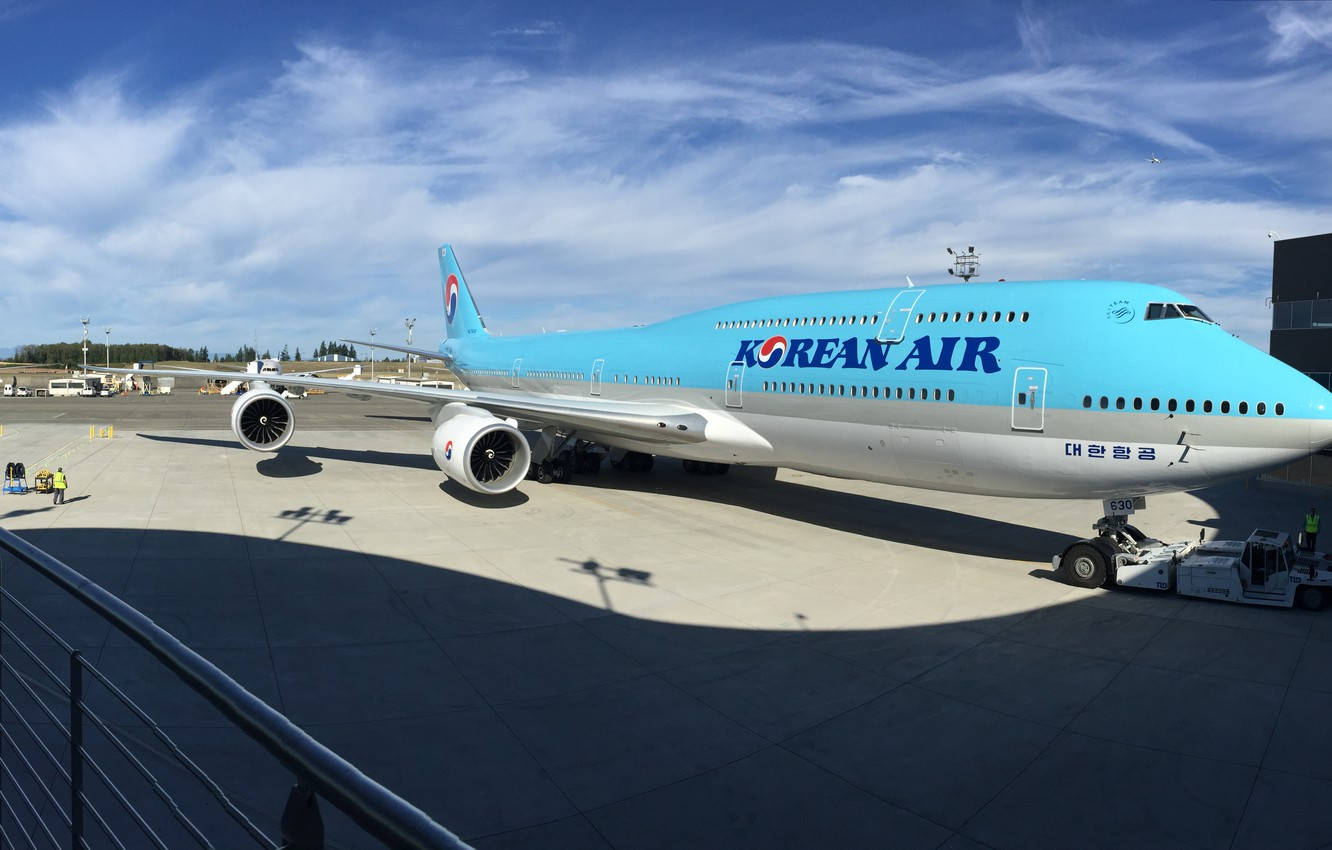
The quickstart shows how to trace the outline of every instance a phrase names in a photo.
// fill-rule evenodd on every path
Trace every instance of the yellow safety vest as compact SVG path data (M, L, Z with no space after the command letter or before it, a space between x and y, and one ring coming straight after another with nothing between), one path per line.
M1319 529L1320 518L1318 515L1310 514L1305 517L1305 532L1313 534L1318 533Z
M53 478L53 485L55 489L66 489L67 487L65 474L62 472L55 472Z

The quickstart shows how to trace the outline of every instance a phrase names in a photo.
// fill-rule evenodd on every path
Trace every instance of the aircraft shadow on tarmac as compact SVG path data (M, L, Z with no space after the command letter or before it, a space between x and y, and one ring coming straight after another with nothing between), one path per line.
M792 611L790 629L732 628L674 623L623 614L612 600L682 579L668 566L606 565L596 557L552 551L538 571L582 574L599 585L600 606L501 580L404 559L224 534L115 528L65 528L20 532L154 619L345 758L480 848L939 847L956 831L993 847L1088 847L1092 835L1111 835L1120 846L1160 845L1163 836L1191 836L1202 846L1262 847L1301 811L1300 835L1332 841L1332 825L1319 806L1271 807L1285 783L1282 763L1260 775L1230 748L1274 739L1268 751L1325 765L1329 740L1288 742L1284 710L1241 711L1249 692L1235 684L1219 711L1215 686L1184 675L1188 652L1213 652L1186 642L1166 654L1171 597L1134 597L1134 611L1086 597L1015 613L888 628L828 629L815 611ZM155 662L21 563L4 568L4 587L45 618L151 715L254 821L273 834L291 782L290 773L233 729ZM251 846L141 725L94 683L88 698L219 846ZM0 679L5 696L51 731L19 683L41 677L5 637L15 668ZM1170 711L1186 715L1194 732L1178 752L1148 711L1155 689L1166 688ZM140 802L154 798L91 731L86 746ZM364 836L324 800L328 846L367 847ZM124 836L136 834L100 783L86 793ZM1300 611L1251 610L1260 625L1317 617ZM43 641L4 601L0 611L15 636ZM1187 780L1189 805L1153 805ZM168 847L189 843L169 817L161 832ZM1319 800L1329 783L1300 774L1297 781ZM28 774L5 780L41 801ZM1117 777L1116 802L1104 798L1106 776ZM19 736L12 705L3 721Z
M846 492L778 479L773 468L734 467L727 476L701 476L684 473L678 461L659 460L655 469L647 475L604 468L599 473L574 475L573 485L606 489L655 492L686 498L707 500L872 538L947 552L1005 559L1046 562L1083 536L974 516L965 512L889 500L877 496ZM269 477L298 477L318 474L323 468L314 458L433 470L438 470L428 454L289 445L275 454L257 462L256 469ZM1224 522L1227 515L1243 518L1246 490L1230 484L1195 492L1222 517L1193 523L1230 537L1245 535L1252 529ZM478 494L447 479L440 484L440 491L471 506L490 509L514 507L528 502L524 489L544 485L528 480L512 491L497 497ZM239 444L228 440L139 434L141 438L161 442L190 444L235 449ZM1088 516L1088 534L1094 516Z
M606 469L594 475L575 475L573 485L622 490L641 490L722 503L788 519L877 539L949 552L1016 560L1047 561L1079 538L1072 535L975 516L962 512L889 500L878 496L832 490L818 486L778 480L774 469L735 467L725 476L701 476L684 473L678 464L658 461L657 467L649 475Z
M374 419L419 422L428 423L432 421L431 417L427 416L412 416L384 414L364 414L365 418Z
M256 469L262 474L272 477L299 477L318 474L323 467L313 459L346 461L418 469L437 469L428 453L385 452L372 449L343 449L290 445L256 463ZM180 437L138 433L138 437L152 441L236 449L240 447L236 441L188 437Z

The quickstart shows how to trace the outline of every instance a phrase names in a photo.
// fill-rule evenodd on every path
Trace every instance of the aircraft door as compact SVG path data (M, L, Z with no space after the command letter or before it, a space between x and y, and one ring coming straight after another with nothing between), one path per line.
M590 395L597 396L601 396L601 380L605 360L600 358L594 361L590 374Z
M893 299L876 336L877 341L888 343L901 342L905 335L909 321L914 311L915 304L924 293L924 290L910 289L898 292Z
M743 382L746 365L743 361L735 361L730 364L726 373L725 394L725 406L732 408L741 408L743 404Z
M518 358L514 360L511 371L511 386L514 388L520 388L520 379L522 358Z
M1021 367L1015 370L1014 376L1012 410L1012 430L1043 431L1046 387L1048 370L1041 367Z

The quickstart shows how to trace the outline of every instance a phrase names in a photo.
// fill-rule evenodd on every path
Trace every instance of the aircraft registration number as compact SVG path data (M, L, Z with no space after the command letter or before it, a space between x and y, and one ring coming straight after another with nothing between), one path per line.
M1121 516L1133 514L1137 510L1142 510L1146 508L1146 501L1144 496L1114 498L1103 500L1103 511L1106 516Z

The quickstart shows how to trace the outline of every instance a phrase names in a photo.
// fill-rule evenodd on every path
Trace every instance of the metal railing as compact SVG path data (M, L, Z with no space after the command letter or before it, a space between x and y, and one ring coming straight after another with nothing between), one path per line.
M52 556L10 532L0 529L0 842L5 848L168 847L176 846L233 847L239 841L274 850L323 850L325 832L317 800L327 800L383 846L394 848L468 850L468 845L415 807L360 772L134 608ZM294 780L281 815L278 844L267 836L220 785L178 746L159 724L77 648L9 588L17 564L24 564L62 593L55 599L75 600L155 657L157 661L293 774ZM147 764L156 758L187 774L193 785L165 784ZM108 721L112 712L128 713L135 726ZM100 687L100 701L90 698L89 688ZM149 733L146 740L135 739L139 729ZM58 659L68 668L57 674Z

